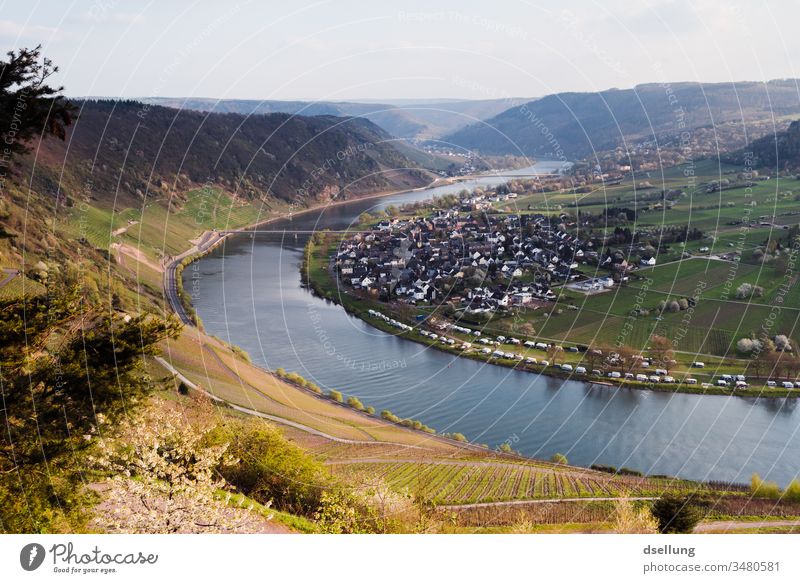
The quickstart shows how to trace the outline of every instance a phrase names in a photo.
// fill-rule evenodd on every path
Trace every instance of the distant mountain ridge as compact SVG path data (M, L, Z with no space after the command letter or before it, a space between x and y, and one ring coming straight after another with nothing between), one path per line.
M40 143L35 159L36 170L29 172L35 189L53 195L68 196L86 193L93 197L140 198L174 182L200 184L211 183L248 197L269 197L300 204L330 198L344 188L346 196L420 186L430 182L430 175L392 146L393 137L366 119L323 116L311 117L277 114L248 116L231 113L201 113L133 102L87 101L78 104L80 117L69 129L67 141L45 140ZM33 165L32 155L24 163Z
M421 100L417 102L401 99L398 103L390 104L368 101L349 102L341 101L301 101L194 98L184 98L144 97L141 101L166 107L223 113L257 114L276 113L311 116L325 115L362 117L371 121L395 137L410 139L426 139L437 138L480 120L491 117L516 104L523 103L529 99L445 100Z
M563 93L551 95L507 110L487 120L456 131L442 138L461 147L487 154L508 154L575 159L590 156L593 152L615 148L625 141L654 138L664 133L677 133L722 122L732 122L800 114L800 96L797 80L776 80L765 83L749 82L703 84L697 83L647 84L624 90L614 89L593 93Z

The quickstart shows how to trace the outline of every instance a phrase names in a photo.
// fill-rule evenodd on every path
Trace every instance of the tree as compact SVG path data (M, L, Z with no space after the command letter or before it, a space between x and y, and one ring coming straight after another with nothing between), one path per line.
M631 501L623 499L616 501L613 522L613 532L621 534L654 534L658 532L659 525L658 522L652 514L646 507L635 509Z
M658 530L662 533L691 533L701 518L701 512L690 497L683 497L672 494L666 494L653 503L652 513L658 523Z
M103 510L96 519L97 524L107 530L128 533L151 533L156 534L214 532L228 532L236 530L247 517L248 511L230 509L225 501L218 499L217 492L225 487L225 482L217 475L217 467L235 462L227 453L228 444L212 445L205 443L213 426L188 423L180 413L163 403L159 403L134 420L125 424L119 440L109 445L105 439L100 442L101 452L97 459L99 468L113 474L108 481L110 488L105 494Z
M632 372L637 369L641 362L640 355L631 347L624 345L617 348L617 358L619 369L621 374Z
M590 369L595 369L598 363L602 362L605 351L594 347L590 347L585 354L585 358Z
M652 337L650 344L650 353L654 361L664 369L669 370L674 356L674 349L673 342L669 339L663 336L656 335Z
M550 364L554 365L557 364L558 359L562 356L563 352L563 347L558 345L552 344L547 347L547 353Z
M150 316L127 317L106 306L93 306L81 295L77 287L70 288L53 281L51 293L31 298L0 301L0 370L5 422L0 441L0 522L5 530L15 532L39 532L49 530L54 521L78 519L81 503L76 494L83 478L75 461L92 447L101 427L114 427L124 415L136 410L151 388L142 358L159 352L158 344L164 339L177 336L181 326L175 318L166 321Z
M565 465L568 464L568 460L566 456L560 453L557 453L552 456L550 461L554 463L561 464Z
M7 61L0 61L0 140L12 157L27 151L30 140L38 136L54 136L63 140L66 136L66 127L71 124L74 108L61 94L63 87L54 87L48 84L48 79L59 70L48 58L41 59L41 44L33 49L23 49L7 52Z

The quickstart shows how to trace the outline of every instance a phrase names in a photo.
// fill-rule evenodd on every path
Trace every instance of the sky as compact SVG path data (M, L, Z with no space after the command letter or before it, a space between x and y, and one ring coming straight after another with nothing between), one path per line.
M486 99L539 96L565 91L598 91L613 87L626 88L642 83L688 81L717 82L799 77L800 35L796 34L800 3L796 0L457 0L402 1L308 0L145 1L103 0L0 0L0 45L4 51L43 44L43 53L61 67L57 81L73 96L138 97L146 96L336 100L361 99Z

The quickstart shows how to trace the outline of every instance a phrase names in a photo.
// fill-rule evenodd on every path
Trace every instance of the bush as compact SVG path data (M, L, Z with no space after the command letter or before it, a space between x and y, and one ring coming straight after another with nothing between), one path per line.
M238 462L220 467L220 473L237 490L263 504L272 500L275 508L311 517L318 507L325 488L331 485L331 478L324 465L309 455L302 449L285 439L279 430L273 427L248 423L236 423L226 429L230 443L228 453Z
M778 485L774 482L766 482L756 473L754 473L751 478L751 491L754 497L777 499L781 497L781 491Z
M468 441L466 437L461 433L456 432L456 433L447 434L448 437L454 440L462 442L466 442Z
M783 495L783 499L789 501L796 502L800 502L800 480L793 479L789 484L785 490Z
M671 494L667 494L658 499L653 505L652 513L658 523L658 530L662 533L688 533L692 532L702 516L699 508L695 505L690 497L682 497Z
M400 423L401 419L388 410L383 410L381 413L381 418L382 418L393 423Z
M551 461L558 464L564 464L564 465L568 464L568 460L566 456L560 453L557 453L552 456L550 461Z
M375 412L375 408L371 406L367 406L365 410L367 414L374 415Z
M341 403L343 403L343 397L342 393L336 390L330 390L328 394L329 398L336 402Z
M362 403L358 398L354 396L350 396L347 400L347 405L359 411L363 411L366 409Z
M182 395L188 395L189 391L188 387L184 382L180 382L180 383L178 387L178 393Z

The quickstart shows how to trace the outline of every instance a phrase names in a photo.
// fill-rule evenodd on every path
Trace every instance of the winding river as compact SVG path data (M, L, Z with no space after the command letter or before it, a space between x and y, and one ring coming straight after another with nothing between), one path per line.
M671 394L602 386L547 377L455 357L384 333L345 313L339 306L318 298L301 286L299 265L307 234L280 233L233 237L184 273L184 289L191 289L195 306L208 332L245 349L259 366L296 371L324 388L335 388L381 410L390 409L399 416L416 418L441 432L461 432L473 441L494 446L506 441L525 455L547 458L560 451L572 464L587 466L597 463L695 479L747 482L753 472L784 485L800 473L800 413L795 400ZM266 228L277 231L300 231L347 228L359 213L458 191L480 184L493 185L507 178L493 175L470 182L369 200L355 201L272 223ZM544 162L514 174L552 172L561 164Z

